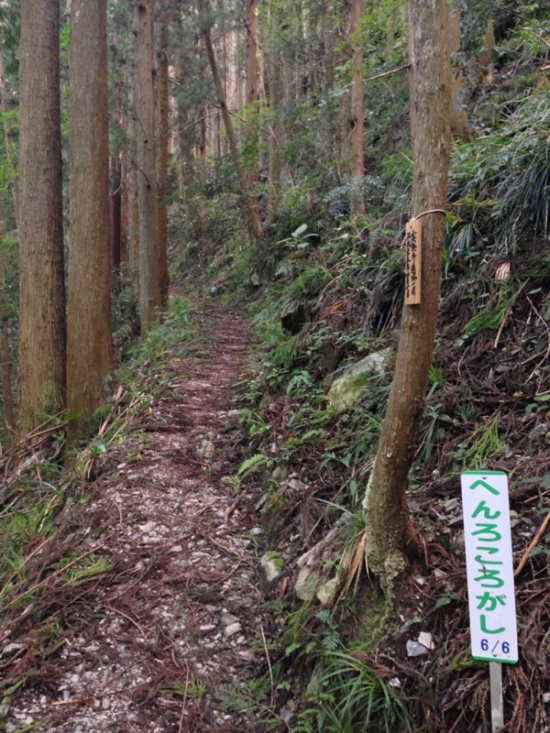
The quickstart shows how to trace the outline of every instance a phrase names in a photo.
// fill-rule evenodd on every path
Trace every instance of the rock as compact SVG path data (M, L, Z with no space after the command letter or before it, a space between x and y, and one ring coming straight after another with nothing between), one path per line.
M305 565L300 568L297 579L294 586L294 590L296 595L299 599L307 602L312 601L315 596L317 587L319 582L319 577L313 572L311 568Z
M281 556L276 552L270 551L261 556L260 563L267 583L271 583L277 579L282 574L284 562Z
M369 374L383 374L389 352L388 348L371 354L349 367L343 374L334 380L328 393L329 405L337 412L344 412L363 396Z
M541 423L533 428L529 433L528 437L531 442L534 442L545 436L548 432L548 427L546 423Z
M25 648L25 645L20 643L12 642L5 646L0 654L0 656L8 655L13 652L18 651Z
M216 630L216 628L217 628L215 624L207 624L199 626L201 633L206 634Z
M334 578L325 582L321 583L317 590L317 597L322 605L327 605L331 603L334 599L338 586L338 578Z
M144 533L149 533L156 528L157 524L153 521L150 521L141 526L140 524L139 529Z
M228 626L236 623L239 622L239 618L229 613L222 613L221 617L222 623L226 626Z
M224 631L224 635L228 638L242 631L242 627L239 621L226 627Z
M15 733L17 729L17 726L12 723L8 722L5 727L5 729L6 733Z
M259 287L261 283L261 280L259 274L255 271L253 271L250 276L250 281L251 285L255 287Z
M421 632L418 638L418 642L429 650L433 650L435 647L433 640L432 634L428 632Z
M309 488L307 484L297 479L293 478L288 481L288 487L293 490L299 492L303 492Z
M214 456L215 448L214 444L210 440L204 439L201 444L198 453L200 459L210 460Z
M407 655L409 657L416 657L428 654L429 652L427 648L423 645L417 642L418 641L408 640L406 645Z
M251 535L255 536L259 536L263 534L264 534L264 532L263 528L259 527L253 527L250 533Z
M279 715L280 717L288 726L296 714L297 704L296 700L292 699L287 702L285 706L281 708Z

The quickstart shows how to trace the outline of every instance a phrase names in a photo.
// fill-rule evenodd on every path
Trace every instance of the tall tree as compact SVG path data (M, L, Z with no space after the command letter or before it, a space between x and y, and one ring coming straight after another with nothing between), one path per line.
M159 240L158 244L161 274L161 292L163 308L165 307L168 299L169 277L167 255L167 210L169 149L169 117L170 113L169 100L169 37L168 0L160 0L159 18L158 22L159 38L157 57L158 102L157 107L157 144L156 148L157 162L159 233Z
M160 318L163 306L161 258L159 252L159 231L158 192L156 166L155 111L154 94L155 78L153 20L154 0L141 0L135 3L135 53L136 69L134 95L136 115L139 223L139 303L141 330L144 336Z
M351 213L355 215L365 215L365 202L363 192L364 162L364 110L363 77L362 20L364 5L364 0L352 0L351 16L352 34L352 60L353 66L351 96L350 142L351 164L351 198L350 203Z
M281 152L283 141L282 113L283 81L282 75L283 69L282 53L276 39L283 24L282 11L276 4L270 11L270 34L273 47L269 53L267 62L268 70L267 97L270 113L270 120L268 144L269 157L268 161L268 215L273 216L278 212L281 196L282 157Z
M263 229L258 210L250 193L249 183L242 162L235 131L228 106L223 82L217 61L211 37L211 21L204 9L203 0L197 0L197 6L201 23L201 28L214 81L216 93L223 117L231 155L236 172L242 197L244 202L248 232L252 241L259 241L263 235Z
M65 405L66 378L65 365L65 306L63 241L61 130L60 122L59 41L60 19L59 0L22 0L21 11L20 78L20 131L19 182L20 202L19 221L20 225L19 252L20 286L18 368L18 431L23 434L35 427L46 414L58 413Z
M385 592L391 596L396 578L404 568L404 556L410 525L406 496L408 476L417 448L417 431L424 403L435 338L441 275L441 256L444 230L450 137L451 84L447 0L411 0L409 9L410 41L410 106L413 155L412 217L423 215L422 256L422 291L420 304L404 305L395 372L373 471L367 490L364 504L366 527L368 567L379 576Z
M107 0L72 0L71 13L70 80L70 239L67 318L67 403L68 411L81 413L69 426L74 437L84 432L87 420L100 403L105 393L105 380L112 368L110 287L111 288L109 228L109 140L107 98Z
M255 186L259 180L258 165L259 152L258 147L258 119L259 115L258 102L259 97L258 92L257 38L256 5L256 0L245 0L246 48L246 84L245 103L249 114L248 125L247 145L251 162L249 180L251 188ZM254 193L252 197L254 207L258 208L258 196Z

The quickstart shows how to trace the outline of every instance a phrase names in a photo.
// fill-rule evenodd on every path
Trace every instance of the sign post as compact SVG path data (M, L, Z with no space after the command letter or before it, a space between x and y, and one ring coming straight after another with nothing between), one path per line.
M461 476L463 507L472 657L490 662L492 731L499 731L504 725L501 663L516 664L518 657L514 580L507 477L503 472L483 471L467 471Z

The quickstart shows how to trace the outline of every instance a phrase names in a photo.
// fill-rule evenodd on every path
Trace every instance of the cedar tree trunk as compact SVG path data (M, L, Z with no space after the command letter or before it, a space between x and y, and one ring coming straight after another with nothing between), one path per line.
M236 135L226 99L223 81L220 74L210 34L210 21L205 16L201 0L197 0L197 6L201 19L202 31L219 103L223 117L230 149L245 207L247 226L250 238L253 242L257 242L263 237L263 229L257 208L250 194L248 182L241 160Z
M157 56L158 99L157 112L157 146L156 150L157 160L159 239L158 243L161 275L161 287L162 305L165 309L168 299L169 278L167 254L167 207L168 187L169 137L169 49L168 0L161 0L160 5L159 30L159 48Z
M350 207L352 215L365 215L365 203L363 193L364 161L364 129L363 76L362 25L362 19L364 7L364 0L353 0L351 9L353 46L352 52L353 68L351 96L351 128L350 132L351 174L351 188Z
M109 147L107 65L107 0L73 0L71 16L70 77L70 236L67 319L67 405L69 412L79 414L69 425L70 436L75 439L84 433L87 420L105 397L105 380L112 370L111 322L111 283L109 221ZM120 207L116 206L118 248L116 265L120 265ZM120 165L117 157L114 161L117 180L116 202L120 202Z
M18 366L18 433L24 435L43 421L45 415L57 414L65 407L66 385L65 359L66 337L63 244L62 171L60 122L59 37L60 15L59 0L22 0L21 12L20 79L19 223L20 227L19 248L20 284Z
M159 321L163 305L161 263L159 247L159 229L158 194L156 166L154 82L153 0L140 0L135 7L135 17L136 35L135 54L136 62L135 97L137 144L139 227L139 246L140 250L139 263L139 305L141 329L142 336L146 336L152 326Z

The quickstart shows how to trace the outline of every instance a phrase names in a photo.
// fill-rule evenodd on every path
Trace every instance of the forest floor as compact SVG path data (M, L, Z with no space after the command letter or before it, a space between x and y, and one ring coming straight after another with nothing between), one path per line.
M104 730L113 733L223 732L242 731L245 725L239 715L223 711L222 698L254 673L258 655L263 665L265 640L262 591L258 586L256 539L262 533L254 515L254 497L232 492L230 479L238 470L240 450L233 386L246 370L249 335L245 320L209 303L200 343L185 358L168 358L167 371L172 376L160 399L151 404L141 422L141 431L94 460L95 481L87 486L88 500L79 512L74 531L82 540L73 553L75 558L93 557L92 570L75 574L74 584L49 582L38 593L39 602L49 606L48 617L60 623L49 632L58 636L56 652L43 657L30 623L26 637L17 621L4 625L0 639L0 660L3 670L25 667L27 683L11 700L4 698L5 731L33 730L60 733L90 733ZM251 641L258 641L255 653L250 650ZM104 570L94 576L93 568Z

